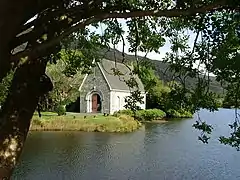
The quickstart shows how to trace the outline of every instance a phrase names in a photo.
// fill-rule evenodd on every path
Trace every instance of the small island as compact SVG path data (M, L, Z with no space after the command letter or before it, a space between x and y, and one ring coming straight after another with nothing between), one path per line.
M62 116L58 116L57 113L45 112L41 114L41 118L36 114L33 116L30 128L31 131L74 131L97 132L131 132L140 128L143 125L138 121L134 120L134 118L128 115L123 114L117 117L116 116L100 114L87 114L67 113L66 115Z
M97 132L116 132L120 133L125 132L132 132L142 127L144 123L164 123L169 121L169 118L166 117L166 113L161 110L157 109L153 109L139 110L134 113L130 110L127 109L125 110L116 111L113 115L97 113L67 113L63 115L60 115L54 112L44 112L39 115L37 112L33 116L30 128L31 131L74 131ZM190 113L187 117L191 117Z

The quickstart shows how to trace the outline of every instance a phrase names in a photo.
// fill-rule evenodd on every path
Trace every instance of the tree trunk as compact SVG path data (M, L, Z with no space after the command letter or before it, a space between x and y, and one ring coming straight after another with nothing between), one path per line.
M46 78L45 74L46 62L38 60L34 60L36 61L31 61L23 65L16 70L10 90L10 92L4 105L2 111L0 115L0 179L9 179L12 173L18 159L21 153L29 128L31 119L36 108L38 102L39 96L40 96L53 88L49 78Z

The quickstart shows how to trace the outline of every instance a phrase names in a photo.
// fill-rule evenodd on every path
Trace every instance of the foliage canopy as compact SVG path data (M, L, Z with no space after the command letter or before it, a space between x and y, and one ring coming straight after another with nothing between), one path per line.
M8 129L0 132L0 144L10 141L9 137L19 137L18 149L21 151L29 126L30 119L37 104L37 100L52 87L44 73L48 61L56 62L58 58L66 37L78 39L77 47L82 54L78 61L72 60L69 64L69 74L77 72L73 70L83 66L88 67L94 59L98 58L95 53L97 48L115 46L121 42L125 52L125 40L129 43L129 52L140 52L148 53L154 51L159 53L159 48L167 42L171 42L171 50L163 60L171 64L170 69L174 71L181 81L185 93L184 83L187 77L194 77L198 79L194 88L195 97L192 101L195 109L203 107L214 110L204 106L205 95L211 95L209 91L209 77L211 73L215 74L218 81L231 86L236 84L236 92L239 88L240 74L239 62L240 16L239 10L240 1L236 0L139 0L94 0L90 1L84 0L24 0L20 1L6 0L0 0L0 42L0 83L12 69L14 73L8 96L0 113L0 129ZM236 113L236 120L232 127L233 132L230 138L231 142L222 138L221 142L239 147L239 120L238 113ZM12 169L17 158L0 155L0 159ZM89 25L99 28L105 26L102 33L93 32L89 31ZM185 31L194 33L195 39L192 45L187 44L189 37ZM208 126L202 126L204 122L198 122L197 127L208 133ZM125 19L126 26L121 25L119 18ZM0 150L6 153L7 148ZM23 97L27 101L22 101ZM122 59L124 63L124 54Z

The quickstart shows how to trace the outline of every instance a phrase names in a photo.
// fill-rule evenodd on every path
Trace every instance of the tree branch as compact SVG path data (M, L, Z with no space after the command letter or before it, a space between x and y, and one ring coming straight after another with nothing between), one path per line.
M91 24L94 23L98 22L105 19L114 18L125 18L143 17L147 16L166 17L171 17L190 16L199 13L203 13L218 10L220 10L224 8L228 8L224 0L220 1L198 8L191 8L183 10L174 9L168 10L160 10L142 11L128 12L120 13L116 12L108 13L103 13L84 20L69 28L65 30L65 32L55 38L45 42L33 49L28 49L22 52L12 55L11 61L15 62L19 61L19 59L23 57L32 56L35 58L42 56L42 53L47 49L55 45L56 45L65 37L80 29L82 29Z

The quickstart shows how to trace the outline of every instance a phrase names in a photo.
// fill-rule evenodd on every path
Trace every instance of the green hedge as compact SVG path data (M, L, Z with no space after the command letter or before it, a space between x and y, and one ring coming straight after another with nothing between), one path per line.
M59 115L58 116L66 115L66 111L65 107L61 105L57 105L55 108L55 112Z
M139 121L148 121L157 120L161 119L165 117L172 118L192 118L193 116L193 114L192 113L188 111L183 109L177 110L171 109L166 112L166 113L163 111L159 109L148 109L146 110L140 110L136 111L136 115L135 118ZM118 117L123 114L131 116L134 116L133 112L131 110L127 109L125 110L121 110L114 113L114 116Z
M178 110L171 109L167 111L167 117L172 118L189 118L193 117L193 114L190 112L186 110L182 109Z
M161 110L157 109L149 109L145 110L140 110L136 112L136 119L140 121L147 121L158 120L164 118L166 115L166 113Z
M113 115L117 117L118 117L123 114L126 115L133 116L134 114L132 113L134 112L128 109L124 109L126 110L121 110L114 112L114 114Z
M161 110L157 109L148 109L146 110L140 110L136 111L136 115L135 118L140 121L147 121L158 120L164 118L166 115L166 113ZM130 115L130 116L134 116L134 113L130 110L121 110L116 112L115 111L114 116L116 116L117 117L123 114Z

